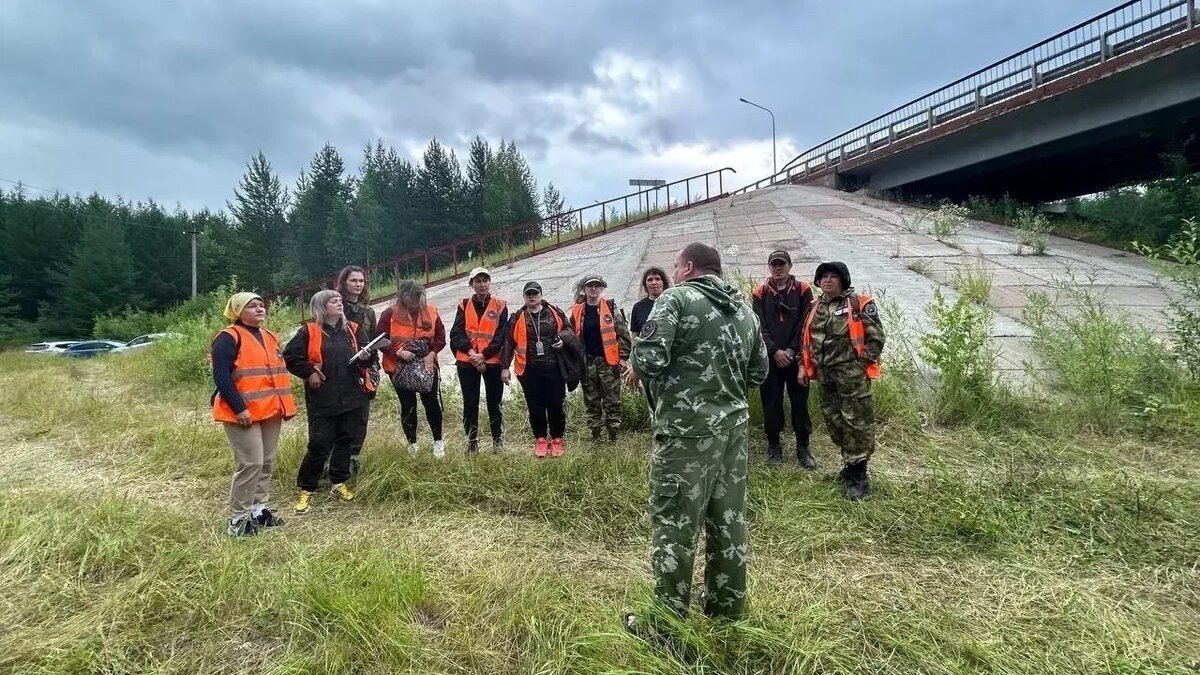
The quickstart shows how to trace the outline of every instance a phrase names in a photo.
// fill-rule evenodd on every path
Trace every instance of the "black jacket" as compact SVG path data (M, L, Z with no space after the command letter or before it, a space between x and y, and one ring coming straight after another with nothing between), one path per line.
M314 389L305 384L305 403L309 415L335 415L370 404L370 399L360 384L360 363L364 366L370 363L370 358L348 367L347 363L355 353L346 321L342 321L336 326L322 325L322 371L326 378L321 387ZM305 381L315 370L308 358L308 321L302 326L282 351L288 372ZM369 342L366 326L359 325L356 336L360 348Z
M760 321L760 330L770 358L778 350L792 350L793 357L799 353L804 320L813 304L813 295L808 283L793 279L791 287L783 292L776 291L769 279L753 290L753 308ZM770 362L774 368L773 357Z
M565 328L557 335L563 342L563 348L557 351L555 355L558 362L560 372L567 387L568 391L574 391L579 385L585 376L586 372L585 348L582 342L570 328Z

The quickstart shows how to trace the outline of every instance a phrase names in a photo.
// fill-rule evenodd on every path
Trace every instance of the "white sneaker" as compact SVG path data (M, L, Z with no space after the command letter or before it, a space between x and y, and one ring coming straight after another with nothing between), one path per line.
M415 442L409 444L409 448L408 448L410 455L414 455L418 454L419 450L419 445Z
M445 454L445 448L443 440L438 440L433 442L433 449L432 451L434 456L439 459L444 458Z

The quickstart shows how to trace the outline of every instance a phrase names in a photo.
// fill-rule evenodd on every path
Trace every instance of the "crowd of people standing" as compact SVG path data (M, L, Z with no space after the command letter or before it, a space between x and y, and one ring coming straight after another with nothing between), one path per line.
M438 354L449 346L463 398L463 427L468 455L480 452L480 397L484 397L493 452L504 449L503 389L516 375L525 400L534 457L559 458L567 451L565 401L569 390L582 389L586 423L594 442L615 442L620 436L622 387L645 392L654 431L650 464L651 562L660 606L681 614L689 607L695 540L702 528L710 539L701 604L709 615L731 617L742 614L745 594L745 498L750 390L759 388L769 463L783 463L784 401L788 399L797 464L811 471L818 465L809 445L808 389L817 383L823 420L842 457L841 479L847 499L859 500L869 493L867 464L875 448L871 385L877 377L885 338L875 300L854 290L847 265L836 261L818 264L811 283L793 276L791 254L781 249L768 254L768 277L752 290L750 302L723 278L720 254L708 244L692 243L678 253L670 281L664 268L650 267L640 278L645 296L632 307L632 320L605 293L608 284L599 273L580 278L572 305L564 309L545 300L540 282L526 281L519 308L492 294L490 272L480 266L467 275L472 294L460 300L449 332L419 282L400 281L394 301L376 319L364 269L350 266L338 274L333 288L315 293L308 304L312 316L285 345L264 324L267 306L259 295L241 292L230 298L224 314L231 324L213 338L210 355L214 377L213 419L223 424L236 464L230 491L230 536L246 536L284 523L266 504L282 423L298 414L288 374L302 380L309 438L296 480L295 513L308 512L322 476L328 477L334 499L349 502L369 419L370 404L385 375L398 396L402 430L411 453L419 453L417 403L424 411L435 458L446 457ZM650 629L631 613L625 616L625 628L637 633Z

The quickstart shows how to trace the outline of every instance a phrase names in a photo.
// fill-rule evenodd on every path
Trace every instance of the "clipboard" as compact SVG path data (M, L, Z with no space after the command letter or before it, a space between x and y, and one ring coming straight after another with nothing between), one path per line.
M358 351L371 351L377 348L381 342L388 340L388 335L385 333L379 335L364 346ZM350 366L354 365L357 360L357 358L352 357L350 361L346 364Z

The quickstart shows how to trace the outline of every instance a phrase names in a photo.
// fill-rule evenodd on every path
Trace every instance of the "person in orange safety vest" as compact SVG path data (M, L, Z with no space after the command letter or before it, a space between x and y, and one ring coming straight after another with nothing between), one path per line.
M582 299L572 306L570 326L584 345L586 369L582 384L587 424L591 431L592 441L600 440L602 429L607 427L609 442L616 441L621 422L621 385L629 367L628 360L632 345L632 340L623 312L618 312L615 301L604 297L603 290L608 286L602 276L593 274L584 277L576 287L582 290Z
M490 293L491 276L487 268L477 267L470 272L468 282L475 293L460 302L449 336L450 347L455 356L457 373L463 397L463 422L467 440L467 454L475 454L478 450L478 421L481 381L486 391L486 398L493 451L498 452L502 449L503 427L502 399L504 386L501 377L501 353L506 334L509 313L506 302Z

